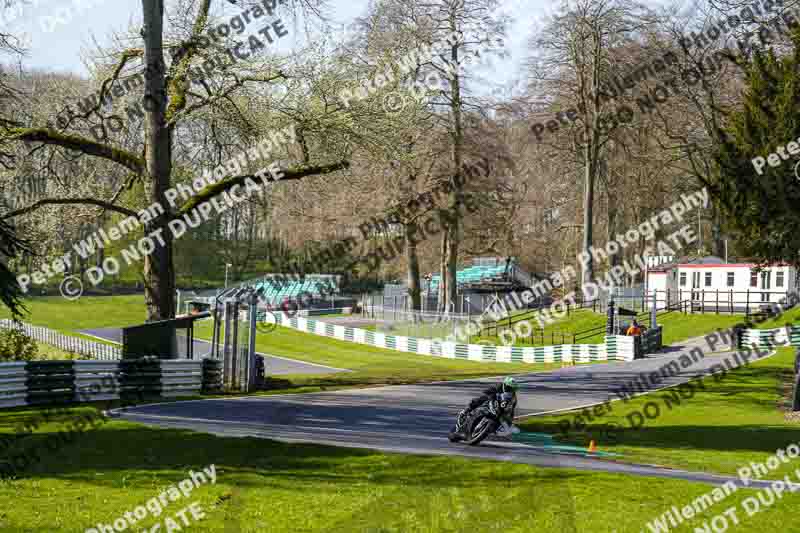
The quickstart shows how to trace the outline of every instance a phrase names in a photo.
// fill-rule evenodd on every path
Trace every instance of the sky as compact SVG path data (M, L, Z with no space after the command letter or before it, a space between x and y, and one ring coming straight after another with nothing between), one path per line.
M0 27L17 35L24 33L27 53L22 63L25 67L71 72L86 76L88 72L82 59L86 52L94 49L95 43L101 46L111 44L113 33L120 33L132 23L141 23L141 0L25 0L29 5L21 10L7 10L0 19ZM540 22L548 9L541 0L502 0L501 10L514 17L504 46L511 57L505 60L493 60L492 68L485 69L485 77L490 76L497 84L512 84L520 78L521 65L525 57L525 45L536 23ZM328 15L339 25L346 25L366 10L368 4L367 0L328 0ZM215 9L222 10L221 14L232 16L241 11L238 7L222 0L216 0ZM302 32L292 32L295 41L283 40L289 45L303 45L296 40L301 38Z

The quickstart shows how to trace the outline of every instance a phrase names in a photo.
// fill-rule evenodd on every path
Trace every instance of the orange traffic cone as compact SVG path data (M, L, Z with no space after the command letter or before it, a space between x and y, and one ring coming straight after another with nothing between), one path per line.
M595 452L596 450L596 448L595 441L591 439L588 451L591 452Z

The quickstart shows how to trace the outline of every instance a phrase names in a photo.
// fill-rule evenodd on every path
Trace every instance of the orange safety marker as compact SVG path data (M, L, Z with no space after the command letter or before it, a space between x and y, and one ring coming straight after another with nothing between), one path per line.
M595 441L591 439L588 451L591 452L595 452L596 450L596 448Z

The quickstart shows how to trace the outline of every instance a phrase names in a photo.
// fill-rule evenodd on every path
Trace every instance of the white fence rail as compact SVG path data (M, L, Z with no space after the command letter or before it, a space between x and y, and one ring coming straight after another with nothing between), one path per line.
M6 329L17 328L35 340L55 347L63 351L89 357L93 359L109 361L119 360L122 356L121 347L113 346L80 338L69 336L47 328L14 321L4 318L0 323L0 328Z

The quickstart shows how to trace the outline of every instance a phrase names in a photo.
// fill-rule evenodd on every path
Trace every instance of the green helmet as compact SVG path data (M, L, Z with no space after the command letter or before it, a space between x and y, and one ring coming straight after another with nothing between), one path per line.
M519 389L519 384L515 381L513 377L506 377L504 380L503 384L504 390L509 389L515 392Z

